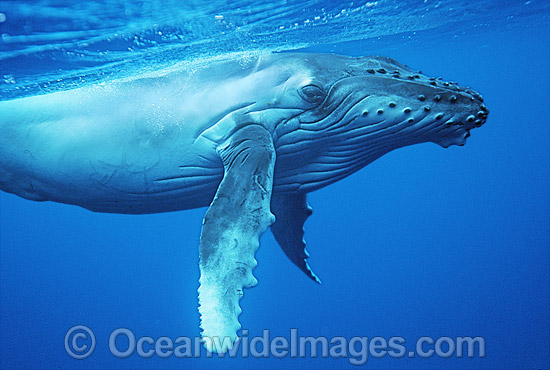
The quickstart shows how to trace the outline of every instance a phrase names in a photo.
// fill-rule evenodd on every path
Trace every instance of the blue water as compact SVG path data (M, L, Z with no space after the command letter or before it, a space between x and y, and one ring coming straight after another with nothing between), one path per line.
M312 52L333 52L350 55L385 55L432 75L469 85L482 93L491 112L484 127L473 130L466 146L444 149L429 143L393 151L347 179L308 195L315 214L305 223L311 265L324 283L316 286L288 261L268 231L262 238L255 273L260 285L245 292L240 320L250 337L262 335L262 329L270 329L272 336L290 336L290 328L297 328L300 336L405 338L409 350L419 337L484 337L487 355L471 358L369 357L365 368L422 369L550 369L550 40L549 5L547 1L359 1L353 2L293 1L254 2L146 1L0 1L0 100L80 86L230 52L255 53L259 51L303 48ZM146 216L97 214L72 206L27 201L6 193L0 193L0 369L258 369L354 368L348 358L207 358L203 349L201 358L115 358L108 349L108 339L113 330L124 326L139 336L195 337L199 335L196 291L198 287L198 241L204 209ZM95 352L83 361L70 358L63 345L66 332L75 325L85 325L94 331L97 340Z

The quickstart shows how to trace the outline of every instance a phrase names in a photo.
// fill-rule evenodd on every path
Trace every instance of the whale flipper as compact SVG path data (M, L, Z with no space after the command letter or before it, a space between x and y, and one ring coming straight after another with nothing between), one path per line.
M271 226L271 230L275 238L288 258L295 264L309 277L318 283L322 282L308 265L307 260L309 254L306 249L306 245L303 238L304 234L304 224L307 219L312 213L311 207L307 204L306 193L299 193L295 194L274 194L272 201L272 210L276 217L275 223Z
M255 253L259 246L259 238L274 221L274 217L270 210L270 205L275 155L271 134L260 125L254 124L241 127L216 149L224 164L224 176L218 188L213 201L204 218L200 242L200 267L199 308L203 340L207 349L212 352L224 353L231 348L237 337L237 331L241 328L237 318L241 311L239 301L243 294L243 288L252 287L258 283L251 271L256 266Z

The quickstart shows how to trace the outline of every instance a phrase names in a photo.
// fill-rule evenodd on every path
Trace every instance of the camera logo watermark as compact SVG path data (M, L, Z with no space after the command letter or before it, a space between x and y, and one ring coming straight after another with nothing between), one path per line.
M243 329L239 338L232 346L230 338L211 337L206 338L181 336L176 338L165 336L154 338L150 336L137 336L128 328L119 328L112 331L107 341L109 353L118 358L127 358L133 356L145 358L157 357L162 358L200 358L204 353L206 357L214 357L213 353L206 350L203 346L206 342L208 348L230 348L227 353L217 354L218 357L265 358L269 357L282 358L288 357L293 358L347 358L350 364L360 366L366 364L369 358L379 359L388 356L392 358L430 358L436 356L442 358L485 357L485 339L481 337L449 337L445 336L434 339L426 336L418 338L408 349L405 338L397 336L387 339L383 337L354 337L348 338L340 336L330 337L298 336L298 329L290 329L290 337L279 336L271 337L269 329L263 330L262 336L249 337L249 330ZM93 353L96 346L96 338L91 329L81 324L70 329L65 336L65 348L70 357L77 359L85 359Z
M86 326L82 325L78 325L69 329L66 334L64 340L64 344L66 352L72 357L76 359L84 359L90 356L94 352L96 345L96 339L94 334L92 330Z

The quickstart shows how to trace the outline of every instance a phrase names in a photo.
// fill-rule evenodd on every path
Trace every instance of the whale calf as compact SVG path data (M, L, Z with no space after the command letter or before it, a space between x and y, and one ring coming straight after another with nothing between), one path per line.
M261 234L269 227L286 255L311 279L320 281L308 265L302 226L311 213L306 194L352 174L384 154L401 147L431 141L445 147L464 144L471 130L486 123L488 111L479 93L454 83L428 77L390 58L371 56L357 58L326 54L276 53L259 56L246 61L235 59L219 60L154 76L117 81L0 102L0 189L34 201L53 201L80 206L96 212L140 214L174 211L209 206L203 221L199 246L200 268L199 308L203 340L210 351L224 352L233 346L239 329L240 299L244 290L257 284L252 272L256 264L255 256Z

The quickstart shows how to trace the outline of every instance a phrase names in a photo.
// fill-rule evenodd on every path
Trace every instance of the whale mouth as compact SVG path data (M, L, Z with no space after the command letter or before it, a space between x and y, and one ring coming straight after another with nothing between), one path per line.
M447 148L453 145L462 146L466 145L466 139L471 137L470 130L461 130L457 129L450 134L434 142L444 148Z
M445 125L444 134L439 139L432 141L445 148L453 145L464 146L467 138L471 136L470 131L475 128L480 127L485 124L488 118L489 112L488 108L482 103L475 111L475 113L454 117L447 120L444 124Z

